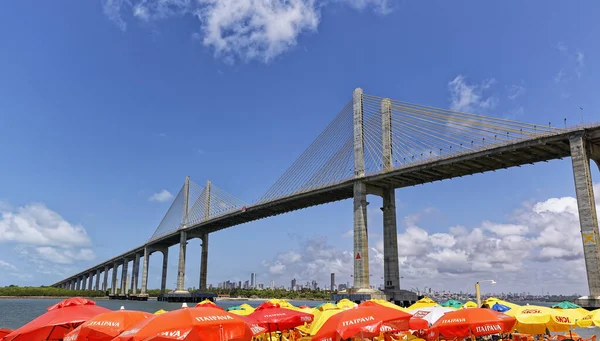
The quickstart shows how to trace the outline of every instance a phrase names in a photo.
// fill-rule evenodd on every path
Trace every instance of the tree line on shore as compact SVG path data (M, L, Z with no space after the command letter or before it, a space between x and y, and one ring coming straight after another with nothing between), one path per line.
M290 291L282 289L265 289L261 290L255 289L222 289L212 288L203 292L211 292L218 295L234 298L270 298L287 299L310 300L326 300L331 296L329 291L310 290L306 289L298 291ZM10 285L5 287L0 287L0 296L25 297L71 297L75 296L90 297L102 297L107 296L110 292L110 287L107 291L87 290L74 290L45 286L35 287ZM151 297L158 297L161 293L160 289L151 289L146 292Z

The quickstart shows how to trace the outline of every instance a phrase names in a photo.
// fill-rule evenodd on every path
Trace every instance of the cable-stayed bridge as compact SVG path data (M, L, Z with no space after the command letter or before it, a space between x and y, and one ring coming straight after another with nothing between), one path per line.
M148 266L151 253L163 252L162 291L166 290L168 247L180 244L176 292L185 292L184 284L187 240L199 237L203 243L199 287L206 289L208 234L233 226L308 207L350 198L354 199L354 293L367 293L371 291L369 282L366 197L370 194L383 197L384 273L385 292L390 300L399 300L400 290L395 203L395 189L468 175L568 157L572 160L591 304L598 304L600 295L600 248L598 244L598 226L590 170L590 160L600 161L600 123L561 128L548 125L539 125L415 104L364 94L361 89L355 89L352 98L322 132L263 196L254 203L247 204L207 181L204 187L187 178L166 214L150 238L140 246L54 284L65 288L107 290L110 271L112 295L146 297ZM126 288L129 262L133 262L131 289ZM141 283L138 283L141 259L143 259ZM120 288L117 279L119 267L121 271Z

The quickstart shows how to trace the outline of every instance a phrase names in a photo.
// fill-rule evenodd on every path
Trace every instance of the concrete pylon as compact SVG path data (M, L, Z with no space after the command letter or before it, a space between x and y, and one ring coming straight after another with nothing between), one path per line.
M165 295L166 291L167 272L168 268L168 248L165 247L161 252L163 253L162 276L161 274L161 295Z
M584 133L578 133L570 136L570 146L575 186L584 253L590 296L586 299L590 302L584 302L583 305L590 307L598 307L600 303L600 248L598 236L598 222L590 168L590 147L585 138Z
M387 298L394 301L395 292L400 291L400 280L398 255L397 232L396 210L395 201L395 189L391 186L382 189L383 205L382 209L383 213L383 235L384 257L384 286ZM387 98L382 100L381 104L382 120L382 163L384 172L391 171L393 167L392 126L391 113L391 100Z
M117 293L117 278L118 264L119 263L115 262L113 264L112 276L111 287L111 295L116 295Z
M147 295L147 288L148 274L149 264L150 258L149 260L150 253L148 252L148 248L147 245L144 249L144 254L143 258L144 258L142 273L141 286L141 291L140 295L144 296Z
M208 233L204 233L201 238L202 243L201 256L200 278L199 285L199 290L207 290L207 275L208 253L208 248L209 244L208 241L209 235Z
M180 231L180 249L178 265L177 287L174 293L189 293L185 288L185 277L186 255L187 239L187 235L186 231Z
M363 94L362 89L358 88L353 91L353 114L354 148L354 168L355 172L354 193L354 275L354 289L358 290L363 289L370 289L369 267L368 244L367 221L367 200L366 202L367 190L366 185L362 180L365 174L363 123Z
M91 291L92 289L93 291L93 279L94 273L92 270L88 275L88 287L87 289Z
M102 291L106 291L108 287L108 278L109 266L107 265L105 265L104 270L104 275L102 287Z
M139 275L139 271L140 259L141 255L138 253L136 253L134 259L133 267L132 271L131 288L131 294L133 295L137 295L138 279Z
M184 200L183 207L182 224L181 228L185 228L187 225L188 210L189 200L189 187L190 177L188 176L187 175L184 184Z
M94 290L99 291L100 289L100 275L102 271L101 269L96 269L95 272L96 270L95 282L95 286Z
M127 284L128 266L129 260L126 258L124 258L123 261L121 277L121 287L120 294L123 295L127 295Z

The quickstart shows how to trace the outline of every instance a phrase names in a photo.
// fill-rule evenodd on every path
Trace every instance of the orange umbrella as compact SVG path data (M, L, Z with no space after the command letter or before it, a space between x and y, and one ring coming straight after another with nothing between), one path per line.
M256 335L264 332L266 329L250 323L242 317L217 308L209 307L181 309L158 315L151 319L144 320L122 333L113 340L118 341L164 341L171 340L202 341L222 341L226 340L249 341Z
M288 330L301 325L312 322L314 318L312 314L302 312L289 309L283 308L278 304L274 304L269 302L265 302L258 306L248 317L255 320L262 326L267 326L268 332Z
M428 321L422 318L412 315L409 321L409 329L412 330L422 330L426 329L430 326L429 325ZM365 301L361 303L360 302L359 307L368 306L372 306L377 305L381 306L383 305L375 301Z
M377 336L382 332L388 332L407 331L409 328L409 321L412 315L394 308L376 304L374 305L365 305L358 307L348 309L334 315L328 319L316 333L313 337L311 341L323 341L328 340L333 341L351 338L358 335L368 338Z
M442 317L435 322L429 330L428 334L438 333L447 339L458 337L467 337L471 335L480 336L494 334L507 333L512 331L516 323L516 318L500 313L490 309L480 308L471 308L469 309L463 309L445 313Z
M77 297L64 300L55 305L47 308L47 312L7 335L1 340L6 341L11 341L18 338L24 340L58 340L63 338L65 334L69 332L84 322L99 314L110 311L110 310L99 306L93 301Z
M141 321L154 317L154 315L146 312L123 310L117 310L97 315L81 325L71 332L65 335L63 341L109 341L130 327Z
M0 339L6 335L10 334L13 331L10 329L4 328L0 328Z

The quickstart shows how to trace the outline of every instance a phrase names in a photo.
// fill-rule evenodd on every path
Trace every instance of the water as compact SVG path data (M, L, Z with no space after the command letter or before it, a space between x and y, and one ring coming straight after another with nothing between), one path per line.
M4 328L15 329L27 323L42 314L46 312L46 308L63 300L64 299L0 299L0 328ZM159 302L154 300L150 300L146 302L138 301L100 300L95 300L97 305L113 310L117 310L122 306L129 310L138 310L153 313L158 310L163 309L169 311L179 309L182 304L178 303ZM221 307L225 308L246 303L255 307L266 300L221 300L216 303ZM324 303L321 301L301 301L289 300L290 303L296 306L306 305L312 307ZM196 304L190 304L191 307Z

